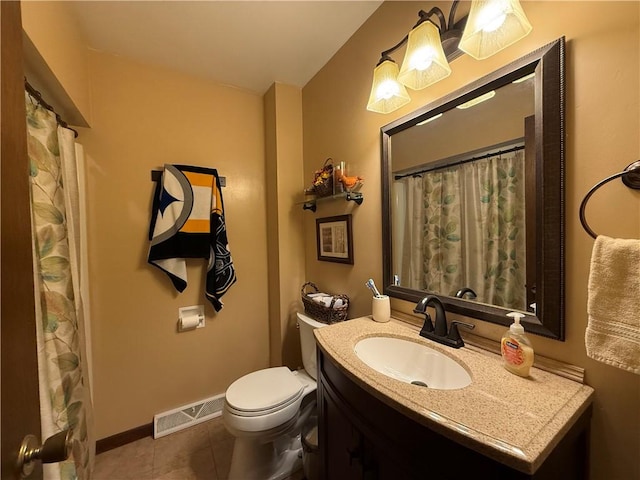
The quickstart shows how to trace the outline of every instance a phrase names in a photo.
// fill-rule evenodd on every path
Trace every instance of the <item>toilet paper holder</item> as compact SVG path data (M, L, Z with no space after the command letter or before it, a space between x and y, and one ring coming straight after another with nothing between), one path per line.
M178 317L178 332L193 330L197 328L202 328L205 326L204 305L194 305L196 306L181 307L179 308Z

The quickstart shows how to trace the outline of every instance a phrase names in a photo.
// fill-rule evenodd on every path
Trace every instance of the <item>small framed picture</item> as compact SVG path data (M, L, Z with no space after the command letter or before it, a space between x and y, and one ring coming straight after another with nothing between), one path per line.
M352 239L352 230L351 215L345 215L321 218L316 219L317 255L318 260L340 263L350 264L354 263Z

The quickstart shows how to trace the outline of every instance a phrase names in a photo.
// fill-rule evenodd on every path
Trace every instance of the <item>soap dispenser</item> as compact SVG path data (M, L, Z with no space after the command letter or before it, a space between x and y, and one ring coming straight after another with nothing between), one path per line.
M523 377L529 376L529 371L534 361L534 351L530 342L525 333L524 327L520 323L520 319L524 317L524 314L517 312L511 312L506 315L514 319L509 329L503 336L501 342L501 353L503 361L503 366L510 372Z

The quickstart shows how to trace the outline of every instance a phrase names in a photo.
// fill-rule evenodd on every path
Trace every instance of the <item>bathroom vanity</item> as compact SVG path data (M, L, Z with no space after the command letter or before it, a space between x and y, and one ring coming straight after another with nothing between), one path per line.
M500 356L474 348L451 349L418 337L417 331L400 322L376 323L366 316L315 331L318 347L318 372L320 478L333 480L352 479L397 479L424 478L447 479L489 478L498 479L588 479L588 439L593 389L575 381L533 367L529 379L512 375L500 365ZM354 348L359 341L371 337L399 338L422 344L449 356L467 370L473 381L463 389L446 390L427 388L396 379L370 368L356 354Z

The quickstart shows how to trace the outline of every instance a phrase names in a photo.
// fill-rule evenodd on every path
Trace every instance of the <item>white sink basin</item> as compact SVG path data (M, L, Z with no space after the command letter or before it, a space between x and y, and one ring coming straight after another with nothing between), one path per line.
M368 366L385 375L404 382L434 389L458 389L463 388L471 384L471 377L463 367L454 360L438 351L421 344L397 338L387 337L371 337L358 341L354 349L357 356Z

